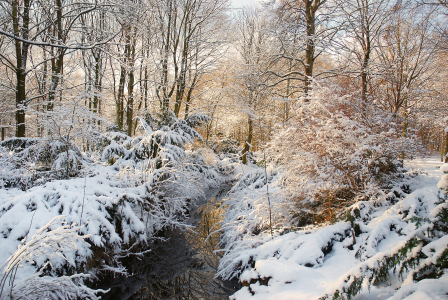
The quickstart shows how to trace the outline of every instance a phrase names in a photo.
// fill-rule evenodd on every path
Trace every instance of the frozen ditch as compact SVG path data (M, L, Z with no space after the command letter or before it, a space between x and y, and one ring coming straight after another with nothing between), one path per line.
M231 187L227 184L218 188L212 189L207 193L206 199L191 210L187 224L191 226L189 230L177 229L163 231L159 237L167 241L156 240L150 246L151 251L142 258L130 257L126 266L128 272L133 275L125 278L121 277L103 279L95 284L94 288L111 289L109 293L103 295L101 299L170 299L174 298L197 299L226 299L241 287L237 281L224 281L214 278L220 258L214 251L219 240L219 233L213 234L207 239L211 232L219 228L216 223L220 221L223 210L221 206L223 199Z

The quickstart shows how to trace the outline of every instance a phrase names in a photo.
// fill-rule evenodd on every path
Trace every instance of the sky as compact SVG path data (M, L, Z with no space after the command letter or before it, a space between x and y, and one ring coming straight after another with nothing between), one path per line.
M243 7L257 2L257 0L231 0L231 3L232 7L237 8L241 8Z

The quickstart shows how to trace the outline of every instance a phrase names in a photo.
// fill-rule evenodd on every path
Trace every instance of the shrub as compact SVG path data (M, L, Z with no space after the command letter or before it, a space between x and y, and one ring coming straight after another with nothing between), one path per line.
M309 220L300 219L307 224L333 219L336 211L350 206L353 202L370 197L383 188L387 188L397 175L404 170L399 157L406 151L410 157L417 149L411 135L405 138L401 136L397 120L393 116L371 106L364 113L354 97L339 96L337 88L328 84L326 88L316 83L306 102L304 101L298 104L295 117L290 122L289 127L279 129L273 139L268 150L271 162L284 169L283 184L289 197L295 201L301 214L310 216Z

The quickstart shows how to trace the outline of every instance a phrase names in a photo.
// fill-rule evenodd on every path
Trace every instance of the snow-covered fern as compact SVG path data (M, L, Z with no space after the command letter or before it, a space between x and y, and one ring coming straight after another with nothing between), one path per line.
M53 266L51 262L57 257L70 265L75 265L74 259L76 251L88 247L85 240L89 236L81 236L77 234L81 227L65 225L52 229L58 223L62 216L54 218L44 226L37 231L29 240L25 237L15 253L9 257L2 269L2 276L0 282L0 299L4 300L9 299L36 299L40 298L45 299L100 299L96 294L107 292L103 290L93 290L84 285L84 280L90 276L83 273L69 276L52 276L53 272ZM22 270L32 265L42 265L35 273L30 276L22 274Z

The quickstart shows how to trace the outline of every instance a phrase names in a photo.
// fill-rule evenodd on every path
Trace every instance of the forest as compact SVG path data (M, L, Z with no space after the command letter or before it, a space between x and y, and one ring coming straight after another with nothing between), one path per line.
M0 299L321 299L446 299L448 295L448 85L448 1L440 0L182 0L2 0L0 8Z

